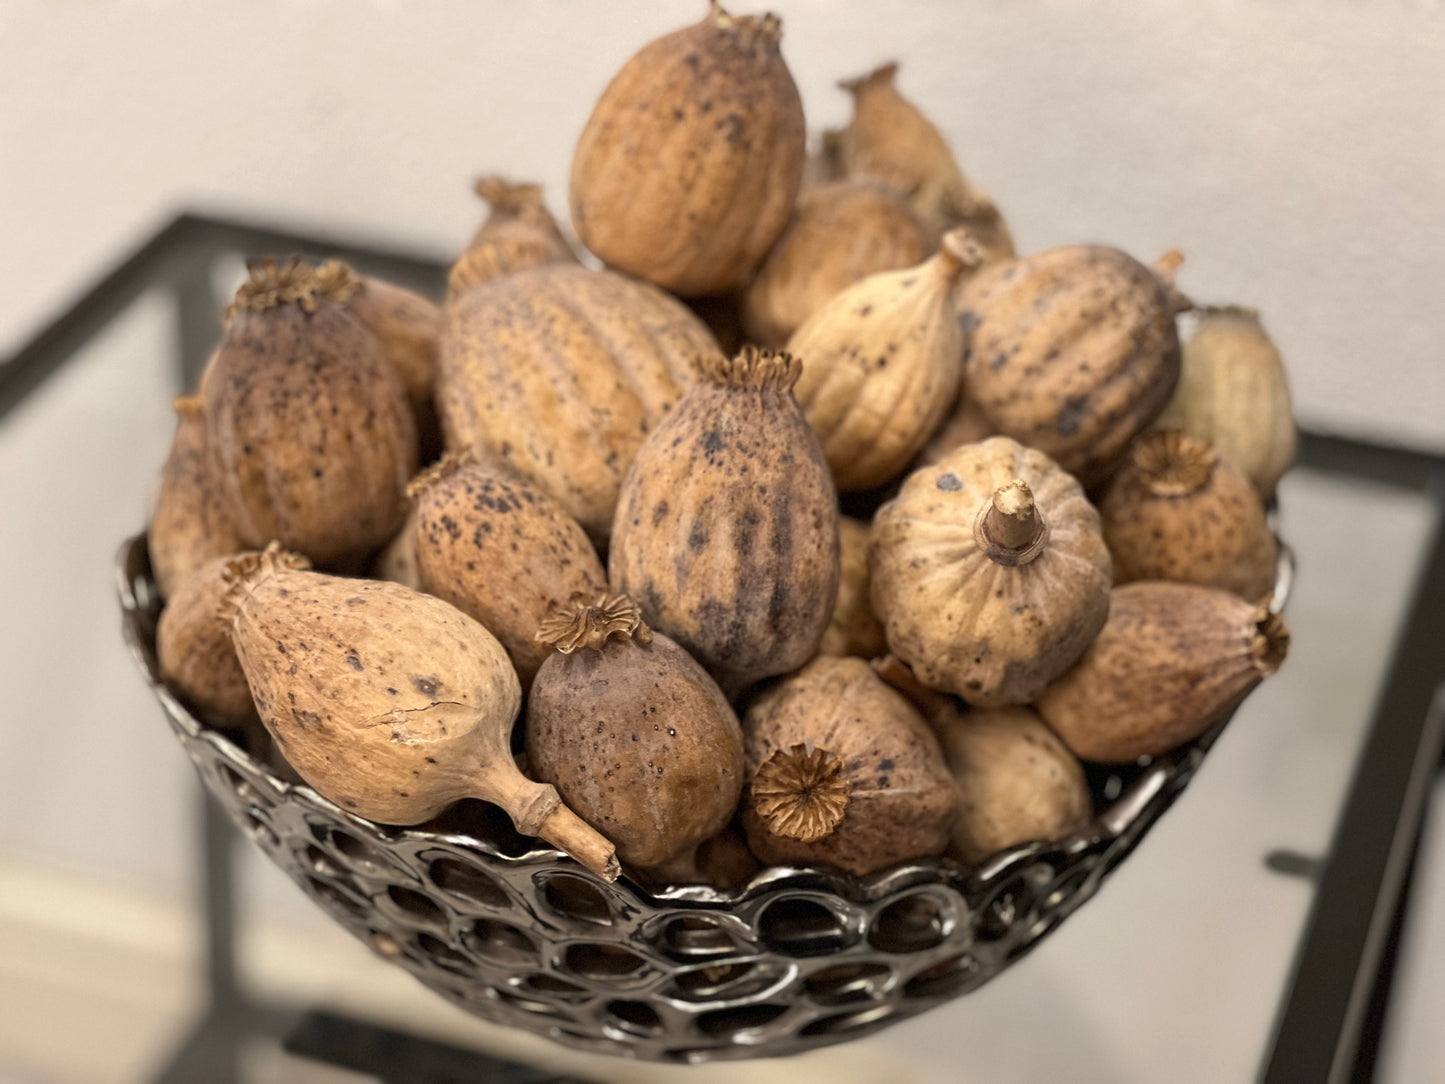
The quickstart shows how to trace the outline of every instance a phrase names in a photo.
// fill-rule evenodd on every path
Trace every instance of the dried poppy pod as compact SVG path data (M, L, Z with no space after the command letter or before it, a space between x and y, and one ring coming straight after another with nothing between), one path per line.
M805 320L841 291L874 273L913 267L931 251L930 239L904 199L888 187L868 181L845 181L805 191L784 233L744 293L743 317L750 340L764 345L782 346Z
M998 433L967 396L966 391L959 398L948 418L925 446L917 460L917 466L928 466L940 461L961 445L978 443Z
M551 496L600 543L608 537L621 483L639 447L695 378L700 364L723 359L707 328L679 302L654 287L613 273L559 263L507 275L466 293L450 307L442 344L438 404L449 449L473 448L480 461L503 464Z
M839 155L849 178L875 178L903 193L935 238L953 228L966 227L991 263L1014 256L1011 234L992 198L966 180L942 135L920 110L899 93L895 84L898 64L889 63L862 77L838 84L853 95L854 115L848 128L839 136Z
M545 205L541 185L533 183L515 183L498 176L485 176L477 179L474 186L477 195L490 206L490 214L448 272L448 303L466 291L505 275L551 263L577 263L576 255Z
M962 711L949 707L930 720L940 741L957 789L958 809L953 823L951 852L968 865L976 865L1001 850L1024 842L1057 840L1085 826L1092 814L1092 799L1081 764L1033 710L1024 706Z
M1206 444L1171 428L1140 436L1100 506L1104 535L1112 556L1116 585L1136 580L1172 580L1218 587L1255 602L1270 594L1275 581L1278 547L1259 497L1247 478Z
M605 595L576 599L555 611L537 632L538 640L555 650L539 670L528 701L525 740L531 772L556 786L568 805L616 844L619 858L628 865L665 873L670 864L692 869L698 845L722 830L734 813L743 782L743 752L739 722L721 691L698 663L668 637L650 631L629 598Z
M404 585L415 590L421 589L416 550L416 514L414 504L398 533L373 559L369 573L372 578L386 580Z
M649 280L683 297L722 292L737 286L761 261L784 229L799 190L806 153L805 124L800 96L780 52L781 21L774 15L732 17L714 0L702 22L659 38L630 59L602 94L577 145L571 173L572 223L583 243L607 264Z
M1237 307L1203 309L1197 328L1184 345L1182 369L1178 388L1159 420L1162 426L1179 427L1192 436L1210 442L1222 456L1241 469L1266 501L1273 496L1277 483L1293 461L1297 437L1286 371L1278 351L1264 330L1255 310Z
M731 696L761 678L794 670L815 654L833 613L839 578L838 511L832 481L818 443L791 394L801 366L790 355L746 347L735 359L708 362L699 381L641 447L620 497L609 556L611 585L638 601L649 624L677 640L716 677Z
M819 649L820 654L832 656L853 656L870 659L885 653L887 648L883 627L871 609L868 568L869 524L847 517L839 517L840 573L839 588L832 618Z
M839 489L847 493L871 489L891 480L907 466L941 423L960 386L963 336L955 316L955 295L962 281L981 264L982 253L961 229L947 234L938 253L914 268L871 275L832 298L810 316L789 340L788 351L805 362L795 394L822 446Z
M825 129L819 135L817 149L809 153L805 163L803 181L803 191L847 180L847 170L843 160L843 141L845 133L842 129Z
M960 318L970 329L965 355L965 385L969 399L996 430L1047 453L1088 487L1104 481L1123 456L1130 441L1154 421L1174 390L1178 378L1180 353L1175 324L1175 309L1187 304L1171 288L1178 254L1170 254L1154 272L1119 250L1100 246L1072 246L985 268L966 282L959 300Z
M415 547L420 590L445 600L477 620L503 643L525 691L552 649L536 639L535 632L554 602L563 602L579 593L592 599L607 586L606 574L584 530L554 501L532 485L476 463L470 452L452 453L413 480L409 488L415 511Z
M1280 616L1227 592L1191 584L1140 581L1113 590L1108 623L1079 663L1038 697L1036 709L1075 754L1087 761L1122 764L1166 752L1196 738L1229 715L1263 679L1275 673L1288 652L1289 636Z
M882 682L861 659L818 658L802 671L769 688L749 709L743 724L749 783L743 802L743 823L751 850L766 864L822 864L861 876L907 860L940 853L947 846L956 793L937 740L922 716L899 694Z
M875 518L870 558L872 605L885 626L889 648L929 687L951 692L982 708L1027 703L1078 658L1103 625L1109 608L1110 562L1096 513L1076 481L1045 455L1003 436L959 448L942 460L911 475L896 498L882 507Z
M235 554L246 547L228 511L224 493L214 476L208 454L204 402L199 396L183 396L172 401L178 422L171 449L162 471L148 530L148 548L154 577L162 599L169 599L190 574L213 558Z
M416 469L418 452L415 422L401 382L379 338L346 310L347 289L332 297L313 269L295 261L282 267L269 260L254 267L226 313L227 330L203 383L213 476L225 493L227 508L243 543L256 548L273 539L319 564L351 569L392 537L405 517L405 484Z
M521 832L546 839L610 880L619 872L613 846L562 804L554 787L524 778L513 760L509 741L522 696L517 677L500 644L477 622L444 602L390 582L347 579L287 568L274 546L232 564L232 586L220 612L230 618L233 640L259 713L287 762L319 793L356 815L387 824L410 825L428 821L461 798L478 798L501 807Z

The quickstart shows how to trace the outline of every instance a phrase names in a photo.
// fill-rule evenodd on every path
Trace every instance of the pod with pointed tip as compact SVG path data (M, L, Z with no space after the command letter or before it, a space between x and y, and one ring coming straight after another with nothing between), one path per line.
M557 609L537 632L538 640L554 650L538 671L527 705L525 740L531 772L554 785L571 808L616 844L619 858L630 866L652 870L677 861L690 866L697 846L723 829L734 813L743 783L742 739L738 721L722 692L697 662L669 638L649 631L635 604L623 596L580 597Z
M162 470L148 530L148 548L154 578L162 599L169 599L187 577L213 558L235 554L245 548L227 507L225 496L214 475L208 454L204 401L197 395L176 398L172 404L177 416L177 428L167 460Z
M502 276L551 263L577 263L576 255L545 205L541 185L533 183L513 183L497 175L477 178L474 187L477 195L489 205L491 212L448 272L448 303L470 289Z
M701 363L723 358L706 327L679 302L652 286L614 273L565 264L551 264L499 278L465 293L450 306L441 349L439 407L449 450L471 447L481 462L506 466L552 497L599 542L607 540L622 481L639 447L693 381Z
M964 285L959 298L960 320L970 329L965 352L965 385L969 399L997 431L1046 453L1089 488L1105 480L1123 457L1129 443L1155 420L1173 392L1179 376L1180 352L1174 312L1186 303L1171 289L1174 259L1160 260L1159 271L1151 270L1117 249L1100 246L1071 246L984 268Z
M255 266L227 312L227 330L204 382L209 453L231 517L244 544L256 548L273 539L324 566L355 568L396 533L405 516L405 485L417 467L416 425L402 383L379 338L344 308L351 288L333 293L313 269L295 261L283 267L268 261Z
M937 429L959 389L963 340L955 315L955 295L960 283L981 263L980 251L962 230L946 235L939 252L917 267L871 275L839 293L814 312L790 338L787 350L805 363L795 393L824 450L840 491L868 491L901 473Z
M875 519L870 555L872 605L885 626L889 648L929 687L951 692L980 707L1027 703L1078 658L1103 626L1108 612L1111 567L1097 515L1076 481L1042 453L1002 436L961 447L938 463L915 472Z
M869 659L882 655L887 649L883 627L872 610L869 591L868 552L871 525L848 517L839 517L840 563L839 587L833 615L819 648L819 654L834 656L853 656Z
M522 701L518 679L501 645L483 626L445 602L391 582L348 579L286 568L273 547L264 554L232 565L233 584L221 611L230 617L233 641L260 716L289 764L319 793L356 815L387 824L408 825L426 822L462 798L480 798L503 809L522 833L541 836L610 880L619 872L612 845L562 804L554 787L524 778L512 758L509 738Z
M1047 689L1037 700L1036 709L1075 754L1087 761L1121 764L1164 753L1198 737L1229 715L1260 682L1277 671L1288 651L1289 637L1280 616L1225 591L1191 584L1139 581L1113 590L1108 623L1077 665Z
M743 317L750 340L763 345L782 346L805 320L841 291L872 274L911 267L923 260L931 250L930 239L904 199L887 186L867 181L843 181L804 192L787 227L744 293Z
M686 297L715 293L737 286L763 259L786 225L801 183L807 146L801 99L779 49L782 22L774 15L732 17L714 0L702 22L656 39L630 59L602 94L578 142L571 172L571 213L574 227L585 246L607 263Z
M941 853L948 844L956 793L937 740L922 716L860 659L819 657L798 673L769 688L749 709L743 723L749 785L743 800L743 823L751 850L765 863L830 866L861 876L910 859Z
M1113 559L1115 584L1138 580L1171 580L1217 587L1256 602L1269 594L1275 582L1278 547L1258 495L1248 479L1209 445L1172 428L1149 433L1137 439L1124 466L1116 476L1100 506L1104 535Z
M536 639L535 632L553 604L565 602L577 593L592 599L606 587L606 574L585 532L557 503L530 484L477 464L468 452L453 453L415 479L408 488L415 508L415 548L420 590L445 600L477 620L499 639L511 659L525 691L552 649Z
M837 497L820 447L791 393L801 366L790 355L746 347L736 358L708 363L701 379L643 445L622 490L609 555L611 585L637 600L648 623L685 646L732 695L762 678L796 669L815 654L833 613L839 578Z

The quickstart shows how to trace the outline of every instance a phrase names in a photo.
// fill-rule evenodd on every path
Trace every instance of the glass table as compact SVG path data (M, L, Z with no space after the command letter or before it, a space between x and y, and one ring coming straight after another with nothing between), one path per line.
M1183 797L1099 895L1027 959L982 990L866 1039L790 1060L787 1073L799 1079L946 1081L1303 1081L1368 1079L1379 1045L1420 832L1445 732L1445 536L1445 459L1306 432L1297 466L1280 488L1280 531L1297 551L1299 574L1287 617L1295 640L1290 661L1240 711ZM439 296L445 268L431 259L245 224L183 215L155 235L0 367L0 462L46 466L0 472L0 495L12 523L46 523L61 541L17 535L6 554L35 570L17 605L31 619L10 654L20 665L16 712L55 710L69 723L53 765L33 770L10 758L0 770L0 815L16 822L85 767L118 753L140 731L158 759L170 737L125 660L104 578L111 547L142 524L144 497L171 441L168 396L192 386L219 333L218 314L247 257L275 253L343 257L363 271ZM235 1044L252 1032L286 1036L293 1049L342 1065L357 1058L386 1079L562 1079L330 1013L258 1000L238 978L233 830L207 802L199 819L207 940L209 1006L160 1079L233 1080ZM120 856L191 846L187 816L175 809L170 817L92 825L132 876L144 877L146 865ZM577 1075L589 1079L663 1080L669 1070L577 1057ZM61 691L40 676L55 651L80 653L94 681ZM127 366L97 365L97 343L128 334ZM61 829L43 826L15 846L64 848ZM116 801L147 783L142 772L108 780ZM696 1080L743 1079L743 1064L701 1070ZM75 628L74 614L99 612L109 615L102 628Z

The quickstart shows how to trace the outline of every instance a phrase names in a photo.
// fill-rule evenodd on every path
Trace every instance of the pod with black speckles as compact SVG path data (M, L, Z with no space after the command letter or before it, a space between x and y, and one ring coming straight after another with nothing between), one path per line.
M449 602L484 625L504 646L526 691L551 649L536 639L536 631L554 603L564 604L576 593L592 598L606 589L606 573L584 530L554 501L528 483L477 464L468 452L452 453L416 478L409 488L415 507L415 548L420 590Z
M1002 436L958 448L934 465L917 470L875 517L870 555L872 604L885 629L890 650L909 666L923 685L959 695L974 705L988 707L1026 703L1074 662L1102 627L1108 613L1111 566L1096 512L1075 480L1042 453Z
M968 280L959 296L960 319L968 329L964 382L968 398L995 430L1046 453L1089 488L1105 481L1122 459L1130 442L1159 416L1174 390L1180 373L1180 346L1175 324L1175 311L1189 304L1172 288L1172 273L1181 258L1173 252L1151 270L1117 249L1101 246L1072 246L986 267Z
M668 866L694 870L697 846L720 832L734 814L743 782L743 752L739 723L722 692L697 662L672 640L650 631L630 599L604 595L578 598L553 613L536 634L553 652L538 671L527 705L525 741L531 772L556 787L569 807L615 844L620 861L667 879Z
M584 244L607 264L648 280L684 297L711 294L737 287L762 260L785 227L800 187L807 149L801 98L780 52L781 22L774 14L732 17L714 0L702 22L656 39L630 59L603 92L578 142L572 166L570 198L573 225Z
M767 689L748 710L743 724L749 785L743 799L743 823L751 850L766 864L823 865L861 876L907 860L941 853L947 846L956 799L954 786L937 739L923 718L903 696L887 686L862 659L820 657L800 672Z
M505 275L555 262L577 263L576 255L545 205L541 184L511 182L499 176L482 176L474 184L476 194L489 205L491 212L448 272L448 303L470 289Z
M816 653L834 609L840 572L836 494L823 452L791 393L801 366L787 354L746 347L735 359L709 362L701 379L642 446L618 502L609 560L611 585L637 601L648 623L686 647L732 695L764 677L797 669Z
M448 307L442 344L438 403L449 450L471 447L480 461L506 466L551 496L600 544L606 542L621 485L639 447L695 379L699 365L723 357L707 328L681 303L654 287L615 273L556 263L502 277L466 292Z
M1260 500L1249 480L1207 443L1186 436L1181 430L1167 429L1145 434L1136 441L1124 466L1116 476L1100 506L1104 535L1112 556L1116 584L1139 580L1174 580L1221 588L1257 602L1272 592L1279 549Z
M1080 758L1087 761L1121 764L1164 753L1196 738L1229 715L1259 683L1276 672L1288 652L1289 636L1280 616L1225 591L1191 584L1141 580L1113 590L1108 623L1078 664L1045 690L1034 705L1047 723Z
M220 610L231 622L231 635L257 709L286 761L318 792L353 814L386 824L408 825L426 822L463 797L482 799L503 809L521 832L546 839L610 880L618 871L613 846L563 805L554 787L524 778L511 756L510 737L522 701L518 678L500 643L479 623L443 601L390 582L342 578L285 567L275 546L231 564L231 587Z
M246 548L226 506L225 494L215 478L207 448L205 402L198 395L175 398L173 407L177 415L177 428L167 460L163 466L148 529L148 549L154 578L162 599L169 599L183 580L211 559L234 554Z
M253 267L228 311L226 333L203 382L209 453L230 516L244 545L259 547L274 539L323 566L354 569L395 534L405 517L405 485L417 468L417 429L404 387L379 338L344 308L350 288L332 293L311 268L296 261L282 267L269 260Z

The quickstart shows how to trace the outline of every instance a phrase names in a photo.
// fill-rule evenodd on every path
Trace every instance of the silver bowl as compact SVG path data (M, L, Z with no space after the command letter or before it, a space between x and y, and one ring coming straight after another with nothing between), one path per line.
M501 813L479 802L464 802L442 818L415 828L386 827L352 815L248 752L242 739L204 726L161 682L154 643L160 607L143 535L121 545L116 567L125 638L204 783L237 826L342 926L447 999L489 1021L520 1028L587 1051L676 1063L790 1054L860 1037L976 989L1020 958L1096 892L1187 785L1226 723L1168 755L1124 770L1088 770L1098 814L1087 828L1064 839L1014 846L970 870L945 859L912 862L863 879L804 868L769 868L735 893L693 886L651 892L623 877L613 885L539 840L518 835ZM1293 558L1283 545L1274 608L1282 608L1292 579Z

